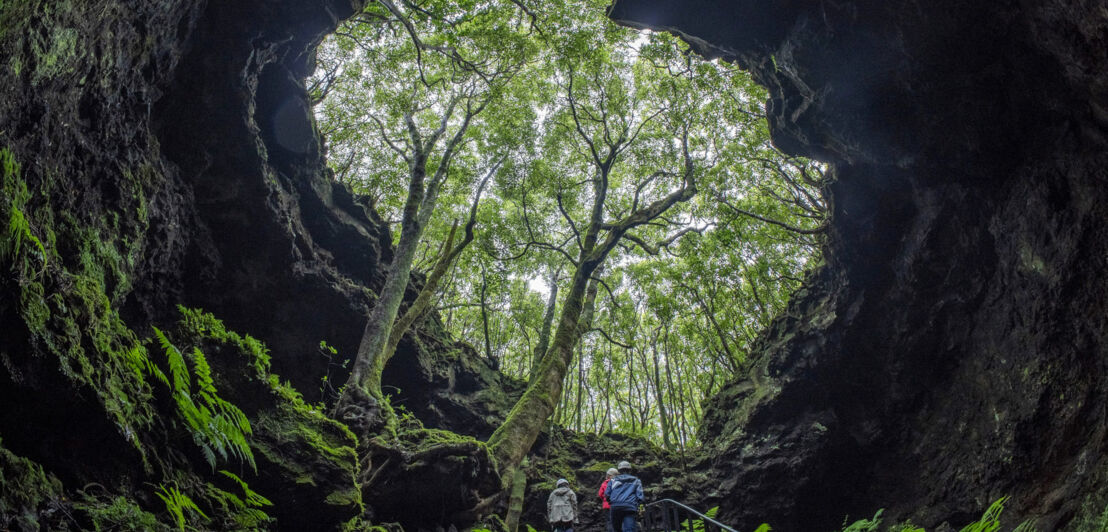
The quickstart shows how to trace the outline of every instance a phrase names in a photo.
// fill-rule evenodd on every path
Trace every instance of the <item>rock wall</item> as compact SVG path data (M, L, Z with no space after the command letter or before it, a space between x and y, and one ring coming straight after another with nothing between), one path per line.
M735 62L771 91L767 107L775 143L785 151L831 162L837 182L830 188L834 219L823 265L763 337L746 379L733 383L711 401L702 433L715 452L702 466L712 471L721 518L747 530L767 520L776 530L836 529L846 513L857 520L885 507L886 523L907 519L930 530L946 521L957 527L975 519L991 502L1007 494L1006 524L1030 519L1042 530L1079 529L1108 503L1106 429L1108 418L1108 331L1104 315L1108 295L1105 184L1108 173L1108 18L1102 4L1062 0L1010 3L959 1L733 1L617 0L609 16L620 23L675 32L702 54Z
M202 436L192 442L185 419L177 417L172 388L170 363L151 326L160 326L183 355L195 394L207 366L222 396L239 405L254 425L253 451L259 470L234 469L274 505L269 512L288 528L331 527L362 514L353 437L309 405L326 398L322 377L341 385L343 360L353 355L391 253L390 231L373 210L329 178L304 86L319 40L362 6L363 0L267 1L33 0L0 4L0 286L0 528L119 527L102 516L116 509L113 518L166 519L166 505L155 496L155 486L177 487L192 495L213 518L205 527L249 527L203 492L206 484L233 491L239 489L206 463ZM445 427L485 433L507 398L484 390L500 390L500 376L471 352L452 344L432 317L404 340L386 382L407 390L410 409ZM208 333L180 324L178 305L207 310L231 328L264 341ZM447 370L435 367L446 354L459 362ZM321 340L338 351L326 357Z

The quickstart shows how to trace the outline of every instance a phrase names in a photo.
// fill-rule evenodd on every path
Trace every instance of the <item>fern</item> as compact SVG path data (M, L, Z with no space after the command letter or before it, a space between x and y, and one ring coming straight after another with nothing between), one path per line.
M245 501L248 506L259 507L272 506L272 502L250 489L247 483L237 476L230 472L225 470L221 470L220 473L236 482L242 489L246 498Z
M147 375L151 376L168 387L170 385L167 377L147 355L144 349L140 345L136 345L124 350L123 353L128 364L138 377L143 378Z
M926 532L924 528L917 527L910 522L912 521L906 521L906 522L893 526L889 528L889 532Z
M202 352L195 347L189 357L194 369L191 373L186 359L177 347L173 345L161 330L153 328L161 346L165 350L170 376L161 380L171 383L171 392L179 414L191 431L193 439L214 471L218 458L226 461L233 457L250 465L256 473L257 467L247 438L252 432L249 421L240 409L219 396L211 375L211 370ZM196 374L196 391L193 390L192 373Z
M209 519L192 500L186 495L180 492L176 485L169 486L161 485L155 494L165 503L167 511L171 514L177 524L179 530L184 531L186 526L186 511L194 513L205 520Z
M881 514L883 513L883 509L879 509L875 514L872 519L862 519L844 527L842 532L874 532L881 523Z
M209 484L207 485L210 498L222 508L226 514L230 515L235 529L256 529L263 528L273 520L267 513L260 509L267 506L272 506L272 502L250 489L247 483L235 474L225 470L221 470L218 472L238 484L242 491L243 498Z
M994 502L985 512L978 522L972 523L961 529L961 532L992 532L1000 528L1000 515L1008 498L1006 495Z
M691 527L688 519L681 523L680 527L686 530L690 530L693 532L705 532L705 525L703 520L699 519L692 520ZM718 505L706 511L705 514L708 518L715 518L719 510Z

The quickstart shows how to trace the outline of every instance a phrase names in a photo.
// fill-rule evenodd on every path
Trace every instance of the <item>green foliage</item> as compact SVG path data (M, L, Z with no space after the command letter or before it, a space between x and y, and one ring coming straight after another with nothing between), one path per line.
M50 205L37 201L51 196L50 165L36 165L33 172L20 167L11 149L0 150L0 262L14 274L3 278L15 281L10 288L23 328L9 331L14 338L24 338L37 356L47 355L56 362L58 371L77 388L97 399L124 439L140 452L147 468L151 448L144 446L138 437L152 422L154 414L150 387L145 379L152 367L143 348L113 307L113 297L118 299L127 289L126 273L133 265L135 223L123 227L117 213L54 212ZM65 241L73 252L64 259L59 255L58 240Z
M881 514L883 513L883 509L879 509L871 519L863 519L848 525L844 522L844 527L842 532L873 532L877 529L881 522Z
M288 487L309 487L315 500L301 502L333 507L335 516L362 512L361 494L355 476L358 470L357 439L346 426L327 417L321 408L307 403L298 391L278 376L269 372L270 356L264 344L254 338L231 331L216 317L201 310L178 307L181 315L174 339L191 349L220 354L218 359L212 358L212 365L236 372L235 379L228 381L228 374L212 375L225 397L239 404L270 405L250 413L250 451L262 461L270 476L284 479ZM224 528L239 529L245 527L234 523L263 521L263 502L252 496L248 486L228 487L226 481L239 483L221 471L222 482L210 482L231 497L204 491L201 507L225 510L214 515ZM246 507L236 505L236 499L241 500ZM233 384L235 388L226 388L222 383Z
M162 484L155 493L164 503L167 511L171 516L176 524L178 529L182 532L186 530L186 526L190 516L206 520L210 519L201 510L192 499L179 490L176 484L166 485Z
M1002 497L989 506L979 520L962 528L959 532L994 532L1000 529L1000 517L1008 497ZM860 520L847 525L845 518L842 532L875 532L881 524L883 509L879 509L872 518ZM914 526L910 521L890 526L887 532L927 532L922 528ZM1012 532L1032 532L1036 530L1031 521L1025 521L1016 527Z
M895 525L889 527L888 532L926 532L925 529L918 527L914 526L910 521L906 521L906 522Z
M125 531L142 532L160 530L169 530L166 526L158 522L156 516L144 510L131 498L123 496L115 496L104 500L85 494L80 502L75 503L75 508L83 513L92 522L94 531Z
M6 148L0 148L0 193L0 220L6 220L6 230L0 238L0 258L6 258L20 264L19 272L22 277L33 274L30 258L22 256L21 252L28 254L28 245L33 252L34 262L38 263L38 273L47 267L48 255L42 241L34 234L30 223L23 210L31 197L26 184L21 178L21 168L13 153Z
M1000 516L1008 497L1002 497L996 501L989 507L978 521L970 524L962 528L960 532L992 532L1000 528Z
M241 496L221 489L209 483L205 487L209 499L221 510L220 514L229 516L228 528L243 529L256 529L263 528L274 521L262 508L272 506L272 502L251 489L246 482L229 471L219 470L220 474L232 480L241 490Z
M6 530L10 528L28 530L36 530L45 525L42 521L42 513L51 506L64 499L64 495L61 482L52 475L46 473L40 465L27 459L15 455L0 445L0 529Z
M199 446L210 466L215 469L217 456L224 461L234 457L248 464L256 471L256 466L248 439L251 433L250 423L239 408L219 397L213 382L210 368L204 356L198 348L194 348L189 358L193 366L191 372L183 354L173 345L162 331L155 328L155 334L166 355L173 398L179 415L191 431L194 442ZM192 385L192 374L196 375L196 387Z
M764 523L760 525L759 526L754 532L768 532L772 530L771 526L768 523Z
M684 530L689 530L693 532L703 532L705 529L705 523L703 519L692 519L690 524L690 520L687 519L680 524L679 529ZM715 518L719 510L718 505L704 512L704 515L710 518Z
M267 375L269 371L271 359L268 350L262 342L248 335L241 335L233 331L226 330L224 323L211 314L198 309L191 309L178 304L177 309L181 315L180 325L181 329L202 338L217 342L233 345L238 351L247 356L250 365L258 376Z
M961 532L993 532L1000 529L1000 516L1009 497L1005 496L997 500L991 505L977 522L972 523L961 529ZM1029 520L1022 523L1015 528L1012 532L1033 532L1036 530L1031 521Z
M311 86L336 178L369 197L389 221L400 220L405 203L411 146L406 116L424 136L442 123L447 135L459 129L459 118L440 121L447 102L462 93L469 102L487 102L450 161L449 184L440 194L436 214L428 220L415 267L431 265L454 219L465 217L477 177L502 155L507 155L478 211L477 253L463 255L443 291L441 308L450 331L477 346L512 377L530 378L544 322L546 290L561 283L557 311L564 309L568 282L590 226L593 200L603 195L601 228L677 189L690 162L699 196L671 208L662 219L627 230L627 238L611 252L592 326L582 339L565 377L556 422L579 430L631 432L655 437L674 449L694 445L702 399L745 370L746 355L758 333L784 306L817 251L826 214L821 194L827 180L820 165L780 154L771 146L762 104L767 96L746 74L723 62L701 60L673 36L618 28L603 17L603 2L584 0L564 2L483 4L479 10L461 0L433 0L419 5L374 3L319 50L320 67ZM442 154L429 154L428 172L444 161ZM328 397L336 386L327 379L321 394Z
M1108 529L1108 506L1100 506L1093 497L1089 497L1083 504L1079 515L1070 526L1074 532L1102 532Z

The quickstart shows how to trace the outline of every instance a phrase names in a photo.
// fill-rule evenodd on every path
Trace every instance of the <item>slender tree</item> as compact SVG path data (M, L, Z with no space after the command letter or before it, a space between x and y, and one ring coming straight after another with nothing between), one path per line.
M399 311L419 249L428 245L422 240L449 180L471 181L483 162L488 169L485 181L496 171L509 148L502 144L492 146L474 129L478 116L498 97L526 61L526 51L489 55L481 50L520 41L507 23L516 10L489 10L463 28L454 17L465 7L447 2L422 7L379 0L354 22L346 26L335 49L349 56L373 62L374 70L370 78L359 67L340 74L341 68L325 68L320 95L332 92L339 81L366 88L372 83L366 104L346 100L324 107L324 114L332 117L332 148L349 150L348 167L367 167L359 173L370 183L394 179L402 168L406 190L398 210L400 232L382 290L369 314L347 384L334 408L338 417L366 432L381 420L381 375L403 331L426 309L442 276L473 237L472 233L482 184L475 198L466 233L456 250L451 237L430 277L430 288L397 323ZM362 143L376 144L372 157L361 157Z
M610 64L611 71L582 77L571 65L564 69L564 106L560 113L560 127L573 142L568 147L581 152L588 174L573 181L587 186L581 194L583 219L573 219L571 203L567 208L567 192L582 189L575 185L565 186L555 194L558 208L572 232L578 252L576 257L570 257L573 274L562 306L561 315L551 345L539 364L537 374L506 420L490 438L489 444L501 467L514 468L530 448L547 418L554 413L562 394L566 374L582 332L579 322L583 312L590 279L629 232L655 221L673 207L692 198L696 191L696 161L690 151L688 130L690 124L670 116L664 119L660 116L670 109L641 101L615 64ZM679 139L674 159L660 161L650 158L635 158L630 150L657 138L660 131ZM646 201L644 192L654 187L655 182L667 177L678 182L676 187L652 201ZM619 206L608 199L619 178L625 178L628 195ZM650 164L672 165L678 168L648 168ZM638 168L628 168L628 175L623 175L622 162ZM620 213L619 217L610 217L610 209ZM583 90L578 85L588 80Z

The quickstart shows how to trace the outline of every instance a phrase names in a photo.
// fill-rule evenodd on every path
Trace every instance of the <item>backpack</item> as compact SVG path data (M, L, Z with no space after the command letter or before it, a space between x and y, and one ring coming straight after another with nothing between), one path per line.
M605 492L605 496L611 506L615 506L635 508L639 502L636 496L636 487L639 483L638 479L629 475L621 475L610 480Z

